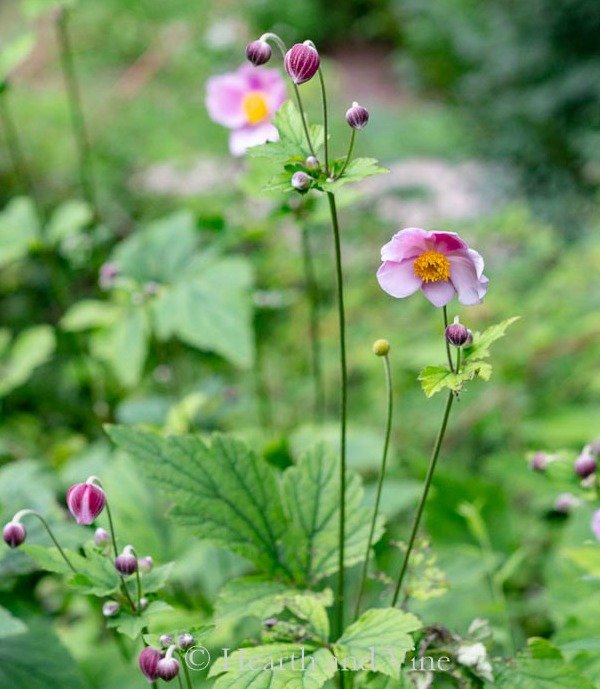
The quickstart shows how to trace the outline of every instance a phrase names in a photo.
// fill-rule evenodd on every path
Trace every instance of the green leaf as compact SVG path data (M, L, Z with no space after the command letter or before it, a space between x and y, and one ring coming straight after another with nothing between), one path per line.
M73 659L54 634L50 627L37 621L31 623L29 632L4 638L0 644L0 687L8 689L84 689L89 686L80 673Z
M521 318L517 316L505 320L498 324L491 326L484 331L474 333L473 338L473 344L469 347L464 348L465 361L470 361L479 360L490 356L490 348L493 343L505 335L507 328Z
M557 659L537 659L526 657L521 657L502 665L496 664L495 668L496 688L501 689L594 689L594 685L577 670L574 666Z
M3 607L0 606L0 640L10 636L22 634L27 632L27 627L19 618L15 617L7 610Z
M419 619L411 614L395 608L370 609L348 628L334 646L334 652L339 659L355 658L361 669L368 669L385 674L396 679L400 677L401 666L407 652L414 649L414 641L410 633L418 630L421 626Z
M0 42L0 82L6 81L11 74L29 55L35 45L35 35L33 31L28 31L7 42Z
M295 644L272 644L272 645L244 648L228 654L227 658L221 657L211 667L209 677L218 677L213 689L318 689L334 676L337 670L334 657L327 649L313 649L308 645L302 646Z
M341 178L330 181L326 181L322 186L323 191L328 192L333 192L348 183L357 182L374 175L389 173L389 170L379 165L378 160L373 158L356 158L351 160ZM336 161L337 165L333 167L332 176L335 177L336 169L341 170L344 160Z
M282 482L283 504L289 518L290 526L284 540L286 547L286 556L297 579L314 583L338 570L339 507L340 498L339 487L339 460L327 445L320 444L301 456L297 465L289 468L284 473ZM372 513L371 508L361 507L363 488L358 475L349 472L347 479L346 496L346 526L345 565L350 566L362 560L365 554ZM383 522L379 519L375 532L374 543L382 535Z
M299 591L283 583L260 577L246 577L231 580L221 590L215 603L215 616L216 620L235 619L240 619L244 617L255 617L261 619L277 614L284 608L284 599L296 595Z
M0 396L4 395L27 381L36 368L47 362L51 357L54 351L56 342L53 328L47 324L29 328L20 333L13 342L8 355L0 364Z
M106 430L116 444L136 459L142 475L167 496L175 505L170 515L177 523L188 528L197 536L242 555L267 572L282 572L279 557L279 541L284 533L285 522L274 471L268 463L241 442L229 436L218 434L212 436L210 444L195 436L175 436L167 438L121 426L113 426Z
M71 200L61 204L54 212L45 230L45 237L52 244L58 244L68 237L81 233L89 224L94 216L93 211L85 202L78 200Z
M326 644L329 639L330 629L326 605L330 607L333 603L333 594L328 588L326 597L322 595L306 595L282 596L286 608L298 618L307 622L307 629L312 636L317 638Z
M41 230L33 203L29 198L19 197L12 200L0 214L0 267L21 259L27 255L30 249L40 241Z
M60 325L64 330L77 332L92 329L114 325L117 321L122 311L121 307L110 302L95 300L84 300L74 304L68 310L60 321Z
M157 613L173 610L172 606L163 601L158 600L150 603L141 615L133 615L126 611L122 612L116 617L107 619L106 623L108 628L115 628L118 632L127 636L132 639L137 639L141 634L143 629L151 623L150 617Z

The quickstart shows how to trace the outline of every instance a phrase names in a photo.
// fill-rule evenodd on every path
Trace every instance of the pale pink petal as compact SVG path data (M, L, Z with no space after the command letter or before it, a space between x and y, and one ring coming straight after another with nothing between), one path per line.
M237 128L246 125L246 116L242 107L244 97L249 90L245 80L235 73L229 73L209 78L206 84L206 107L212 120L229 128Z
M450 262L450 280L454 286L458 295L459 302L465 305L472 305L481 303L484 296L487 290L487 278L481 275L483 268L483 259L475 252L470 250L467 252L460 252L448 254L448 258Z
M272 116L279 108L287 98L287 85L280 72L276 69L270 69L259 67L255 67L249 64L244 64L236 73L245 80L247 91L261 91L265 94L269 109L269 116Z
M382 289L393 297L400 298L409 296L418 290L422 284L422 279L414 274L413 260L409 260L402 263L391 261L385 261L380 267L377 273L377 279Z
M248 148L270 141L278 141L278 132L274 125L269 122L265 122L255 126L248 126L237 129L231 132L229 142L230 153L234 156L241 156L245 154Z
M431 236L427 238L433 242L431 248L434 250L445 254L454 251L468 249L467 245L456 233L448 232L438 232L434 231L427 234Z
M419 228L406 228L396 233L389 242L382 247L381 252L381 261L388 261L401 262L407 259L413 259L425 252L430 248L427 241L428 237L431 233Z
M434 282L424 283L422 287L423 293L432 304L437 307L441 307L447 304L452 300L456 293L455 289L451 282L447 281L442 281L438 282Z

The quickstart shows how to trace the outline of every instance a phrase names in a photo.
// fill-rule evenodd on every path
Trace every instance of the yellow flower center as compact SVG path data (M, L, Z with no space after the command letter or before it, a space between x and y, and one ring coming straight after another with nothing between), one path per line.
M420 256L415 259L413 266L415 275L427 283L432 282L448 281L450 277L450 260L443 254L433 250L428 250Z
M269 114L269 110L267 102L266 95L261 91L251 91L244 96L242 106L245 115L249 124L253 125L259 123L267 118Z

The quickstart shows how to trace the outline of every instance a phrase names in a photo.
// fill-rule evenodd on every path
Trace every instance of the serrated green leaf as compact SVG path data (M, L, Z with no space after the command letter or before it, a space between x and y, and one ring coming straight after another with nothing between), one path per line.
M594 689L594 685L577 670L574 666L557 659L537 659L526 657L511 660L504 664L495 664L496 688L501 689Z
M59 325L65 330L77 332L97 328L109 326L115 324L122 312L122 307L110 302L95 300L83 300L72 305L62 318Z
M49 360L54 352L56 341L53 328L47 324L29 328L20 333L11 345L8 355L0 364L0 396L4 395L27 381L37 367L41 366Z
M26 624L18 618L14 616L4 607L0 606L0 640L10 636L26 633L28 629Z
M378 160L373 158L356 158L351 160L341 178L330 181L326 181L323 185L323 191L328 192L333 192L348 183L357 182L374 175L389 173L389 170L379 165ZM343 161L338 161L340 162L343 166ZM335 177L335 168L333 175Z
M220 658L211 667L209 677L218 677L214 685L214 689L320 689L336 672L335 660L330 652L324 648L314 649L307 645L303 646L295 644L273 644L271 645L240 649L228 655L227 659Z
M348 628L334 646L334 652L340 660L354 658L360 668L382 673L396 679L400 677L401 666L407 652L414 649L414 641L410 633L418 630L421 626L419 619L411 614L395 608L370 609Z
M246 577L231 580L220 591L215 606L215 616L216 620L233 619L240 619L244 617L253 617L264 619L272 615L278 614L284 608L284 599L288 596L292 597L297 594L298 590L289 586L282 582L275 581L261 577Z
M301 456L297 465L289 468L284 473L282 481L283 503L291 523L284 540L286 547L286 558L298 580L314 583L337 571L338 566L339 510L340 495L339 490L339 459L327 445L321 443ZM346 498L346 526L345 565L350 566L364 559L371 520L372 510L362 506L363 490L359 476L350 472L347 477ZM374 542L378 540L384 530L381 518L376 527Z
M493 343L504 336L508 327L521 318L517 316L505 320L498 324L492 325L484 331L474 333L473 338L473 344L469 347L464 348L464 358L465 362L479 360L490 356L490 348Z
M492 371L492 366L488 362L477 360L464 362L459 373L453 373L448 368L441 366L429 366L422 370L418 378L421 382L422 388L428 398L441 391L447 389L459 392L462 390L464 383L479 377L486 381L490 379Z
M140 471L158 490L163 492L175 505L170 515L177 523L189 529L197 536L242 555L267 572L281 572L282 568L279 557L279 541L284 532L285 522L273 467L241 442L229 436L218 434L213 435L210 444L195 436L177 436L162 438L157 435L121 426L114 426L106 429L113 441L137 460Z
M125 611L113 618L107 619L106 623L108 628L115 628L118 632L127 636L132 639L137 639L141 634L143 629L149 625L151 616L157 613L173 610L172 606L163 601L158 600L150 603L141 615L134 615Z
M325 643L329 640L330 629L328 616L325 603L332 605L333 601L332 593L329 589L329 595L325 600L322 596L308 595L282 596L285 607L297 617L307 623L307 631L314 637Z

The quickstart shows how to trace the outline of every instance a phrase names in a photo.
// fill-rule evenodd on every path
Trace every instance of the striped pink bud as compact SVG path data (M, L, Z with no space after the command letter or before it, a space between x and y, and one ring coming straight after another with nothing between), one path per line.
M284 60L284 66L286 71L294 83L298 85L309 81L318 71L320 64L319 52L311 45L306 43L301 44L295 44L286 54Z
M90 482L76 484L68 490L66 498L68 509L75 518L78 524L89 525L97 518L104 508L106 501L105 493L102 488Z

